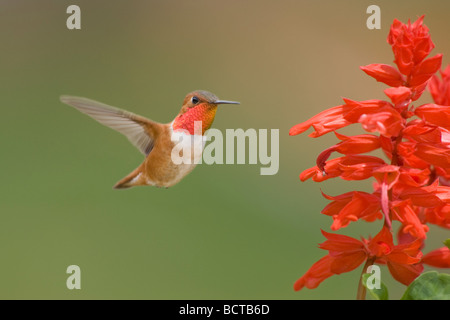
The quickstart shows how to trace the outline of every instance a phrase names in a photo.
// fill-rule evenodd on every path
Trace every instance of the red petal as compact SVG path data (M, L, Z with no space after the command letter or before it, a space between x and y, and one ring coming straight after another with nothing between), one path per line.
M395 279L401 283L405 285L408 285L416 278L421 274L423 270L423 266L422 264L410 265L405 265L394 263L392 263L388 262L387 264L390 272L394 278Z
M392 107L384 107L375 113L367 114L362 114L358 121L360 123L361 123L364 129L369 132L373 132L378 131L381 135L389 137L393 136L397 136L403 128L403 124L404 120L402 116Z
M362 115L367 114L375 114L383 110L383 107L389 107L393 109L391 104L386 101L382 100L376 100L356 101L348 99L344 99L346 105L353 107L349 112L345 114L344 118L352 123L358 122Z
M367 254L364 250L355 252L340 254L334 257L335 258L332 262L330 268L331 272L338 274L349 272L355 269L361 265L367 258Z
M434 101L438 104L445 105L445 103L443 103L441 96L441 90L442 92L441 86L441 82L438 76L434 74L428 84L428 87L430 92L432 96Z
M386 163L381 159L373 156L359 155L351 155L333 159L328 161L325 166L325 172L316 166L306 170L300 175L300 179L304 181L310 178L314 181L319 182L332 178L340 176L343 180L363 180L372 176L372 171Z
M419 107L415 109L415 114L424 120L435 125L443 127L450 130L450 106L443 106L435 104L426 104Z
M344 140L336 145L336 151L343 154L347 155L352 154L358 154L370 152L380 147L380 142L378 137L374 135L366 134L359 135L347 137L340 135L336 133L339 139Z
M336 152L336 145L327 149L320 153L316 160L316 164L319 169L324 172L325 170L325 166L326 162L330 156L335 150Z
M364 244L358 240L348 236L330 233L321 230L322 234L328 239L326 241L319 245L320 248L326 250L334 252L349 252L360 251L364 250Z
M376 79L377 81L382 82L390 86L395 87L401 86L404 82L402 74L395 68L389 65L383 64L371 64L366 66L361 66L360 69L370 76Z
M379 148L380 146L379 137L372 135L361 135L349 137L339 134L335 132L336 136L343 141L327 149L320 153L316 160L317 167L322 171L324 171L325 164L332 152L336 151L343 154L357 154L369 152Z
M429 167L429 165L430 164L414 155L415 150L416 152L416 147L417 143L408 141L404 141L398 144L397 145L397 150L398 154L402 160L403 161L403 165L420 169L425 169Z
M445 205L443 206L438 208L430 209L426 211L426 221L430 223L438 225L444 228L450 228L450 205Z
M402 32L402 28L404 25L402 22L395 18L390 28L390 32L389 32L387 40L390 45L392 45L395 43L400 32Z
M406 101L410 100L412 93L410 88L402 86L398 86L400 87L384 89L384 92L391 100L394 105L398 105Z
M443 247L438 249L437 249L430 252L423 257L423 263L428 264L428 265L440 268L450 268L450 249L447 247Z
M415 264L421 261L420 256L419 258L410 256L407 254L403 252L397 251L390 253L386 258L387 260L393 263L397 263L407 265Z
M345 105L340 105L323 111L304 122L296 125L291 128L289 133L291 136L296 135L302 133L307 130L309 127L313 126L316 131L309 135L312 137L318 137L329 132L342 128L352 123L345 119L344 120L344 115L354 108L353 106Z
M331 227L332 230L337 230L342 227L346 227L350 222L355 221L359 219L363 219L367 221L373 221L377 219L381 218L380 209L380 201L379 197L374 195L363 192L357 192L355 191L351 200L344 204L346 205L333 215L333 223Z
M419 187L415 186L411 187L406 186L402 187L400 186L398 193L398 197L403 200L409 199L413 205L417 206L426 207L437 207L443 205L446 200L446 196L448 192L447 188L441 190L443 192L438 194L439 190L435 184L424 187ZM443 197L442 201L439 196Z
M393 50L396 60L395 58L395 63L396 63L400 72L404 75L409 76L414 66L413 57L414 59L412 48L411 46L399 44L395 44L397 45L393 46Z
M369 251L372 256L381 257L382 257L388 254L392 251L393 245L393 240L392 235L388 228L384 225L383 227L377 235L369 241L368 246Z
M422 62L413 70L409 84L411 87L415 87L427 81L440 69L442 62L442 54L439 54L431 58L427 59Z
M403 201L395 203L393 202L392 204L394 208L393 213L394 211L393 219L400 221L403 225L404 232L409 232L413 237L421 239L426 239L426 232L428 232L429 228L428 226L422 223L418 216L418 215L411 205L409 200ZM417 207L413 207L417 209L418 211Z
M414 155L427 162L436 166L445 168L450 167L450 149L437 147L429 144L422 143L418 143L415 150Z
M322 258L311 266L311 268L299 279L294 283L294 290L296 291L300 290L305 286L310 289L316 288L320 283L326 279L335 274L330 271L330 266L334 259L334 258L328 255Z
M424 83L418 86L411 88L413 89L412 92L413 92L412 101L415 101L419 99L425 90L427 86L428 82L424 82Z
M305 170L300 174L300 180L304 182L305 181L311 178L316 176L317 174L317 167L313 167Z

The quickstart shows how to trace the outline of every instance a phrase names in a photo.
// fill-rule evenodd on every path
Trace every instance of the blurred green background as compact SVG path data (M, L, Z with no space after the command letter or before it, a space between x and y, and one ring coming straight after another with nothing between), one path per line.
M328 279L315 290L293 291L292 285L312 264L326 253L316 245L324 240L319 229L329 230L331 219L319 213L327 203L319 191L334 195L355 189L370 190L370 182L327 181L321 184L299 181L298 173L314 165L317 154L336 141L332 135L313 140L305 135L288 137L290 127L325 109L342 103L341 96L362 100L383 97L384 86L361 72L358 66L373 63L392 63L393 57L386 39L392 19L415 19L423 14L436 46L432 54L444 53L444 64L450 63L449 1L260 1L196 1L126 1L0 0L0 90L1 94L0 139L1 146L0 187L0 299L354 299L360 270ZM280 170L276 176L259 176L259 165L200 165L178 185L167 190L147 187L113 191L113 184L133 170L143 159L140 153L122 136L58 101L61 94L79 95L120 107L161 122L169 122L177 114L185 94L196 89L209 90L223 99L238 100L242 105L220 107L213 126L221 130L229 128L280 129ZM358 237L376 233L382 224L357 222L338 232ZM382 30L368 30L366 9L371 3L381 6ZM66 9L71 3L81 6L81 30L68 30ZM66 268L73 263L81 267L81 290L68 290ZM439 246L449 232L432 227L425 252ZM388 284L393 298L400 296L405 288L391 279L387 269L382 268L382 279ZM431 101L428 92L419 102ZM356 126L345 132L363 132Z

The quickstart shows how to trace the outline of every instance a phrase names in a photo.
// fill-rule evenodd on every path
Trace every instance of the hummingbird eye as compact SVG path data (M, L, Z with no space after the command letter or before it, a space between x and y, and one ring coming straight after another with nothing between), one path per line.
M195 96L194 95L191 99L191 101L193 104L197 104L199 102L199 98Z

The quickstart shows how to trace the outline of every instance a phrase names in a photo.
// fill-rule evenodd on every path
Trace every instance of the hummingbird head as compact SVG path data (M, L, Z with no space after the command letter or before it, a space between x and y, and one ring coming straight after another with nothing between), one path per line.
M218 99L218 97L208 91L198 90L185 95L182 107L179 113L175 119L173 125L173 130L187 130L192 136L194 133L194 124L197 120L202 122L202 134L211 127L219 104L239 104L239 102Z

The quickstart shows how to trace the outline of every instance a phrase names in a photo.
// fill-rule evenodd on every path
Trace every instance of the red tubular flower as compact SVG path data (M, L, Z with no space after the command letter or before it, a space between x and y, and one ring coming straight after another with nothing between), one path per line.
M416 212L412 206L410 201L400 201L396 202L392 202L393 211L393 219L401 222L403 227L403 233L409 233L415 238L422 239L426 239L426 233L429 229L429 227L423 224Z
M403 126L404 119L396 110L391 107L386 107L380 109L377 113L367 114L362 114L358 121L366 131L371 132L378 132L382 135L386 137L398 136L404 125Z
M431 266L437 267L440 268L450 268L450 249L447 247L443 247L438 249L437 249L430 252L423 257L422 262Z
M363 192L353 191L334 197L322 193L325 198L333 201L322 210L322 213L333 217L333 223L331 226L331 230L337 230L348 225L350 222L362 219L366 221L371 222L381 218L382 216L380 212L381 209L379 196Z
M315 132L314 132L308 136L313 137L318 137L329 132L342 128L352 123L344 118L344 115L350 111L354 107L343 104L343 105L337 106L324 111L318 114L307 121L297 125L291 128L289 133L291 136L296 135L302 133L307 130L310 126L314 127Z
M414 155L428 163L433 165L446 168L450 167L450 149L424 143L418 143L415 147L416 149Z
M400 173L399 167L391 165L387 165L374 170L373 175L377 180L380 187L381 195L381 206L383 213L385 217L385 223L390 229L391 225L391 221L389 202L389 197L388 192L398 180Z
M393 277L406 286L423 271L423 264L441 267L450 267L450 250L443 248L432 251L422 259L422 250L431 223L450 229L450 66L441 72L442 80L434 74L441 68L442 54L427 58L434 46L422 17L413 23L404 24L397 20L393 22L387 39L393 50L396 67L384 64L371 64L361 67L366 74L389 86L384 92L391 101L377 100L356 101L344 98L344 104L324 111L306 121L291 127L290 135L301 134L313 126L314 130L309 136L316 138L332 131L340 141L320 153L316 160L316 166L303 171L300 175L302 182L309 179L320 182L337 177L346 180L376 179L373 192L353 191L336 196L322 195L331 202L321 211L334 219L330 228L334 231L343 228L360 219L370 222L384 218L383 229L372 239L357 240L351 237L323 232L327 239L319 248L329 251L327 255L315 263L294 285L295 291L305 287L314 288L331 275L352 271L364 262L386 264ZM345 136L335 131L358 122L369 134ZM416 108L410 104L420 97L428 84L435 104L425 104ZM397 233L398 244L394 245L392 237L393 220L401 222ZM381 158L364 154L381 148L388 159L388 163ZM334 151L345 155L329 160ZM420 119L411 119L414 115Z
M407 127L403 131L403 136L411 141L414 141L420 143L428 143L434 145L440 145L444 147L450 147L450 131L444 128L421 121L415 120L417 121L411 121Z
M300 174L300 179L303 181L312 178L313 181L320 182L331 178L338 177L338 176L345 180L363 180L372 177L372 172L376 169L385 164L384 160L376 157L363 155L351 155L342 157L330 160L325 165L323 169L322 169L317 166L306 170Z
M450 129L450 106L443 106L435 104L426 104L419 107L415 109L415 115L421 118L428 123L431 124L442 127L446 129Z
M374 150L380 148L380 142L378 137L373 135L361 135L349 137L340 134L335 132L336 137L341 140L341 142L323 151L317 158L316 162L319 169L323 171L325 170L324 167L326 162L332 153L333 152L338 152L345 155L358 154L369 152Z
M438 207L445 204L445 202L448 202L447 196L449 191L449 187L439 187L436 183L430 186L420 187L411 187L400 184L396 185L394 189L394 195L402 200L410 200L412 205L416 206L425 207Z
M357 123L362 115L367 114L378 113L383 106L391 106L388 102L380 100L354 101L344 98L345 104L333 107L320 113L304 122L296 125L291 128L289 134L292 136L305 132L311 125L315 131L308 136L315 138L325 134L342 128L354 123Z
M404 76L395 68L389 65L381 64L371 64L366 66L362 66L359 68L369 75L373 77L378 81L386 84L393 87L398 87L403 85L405 81Z

